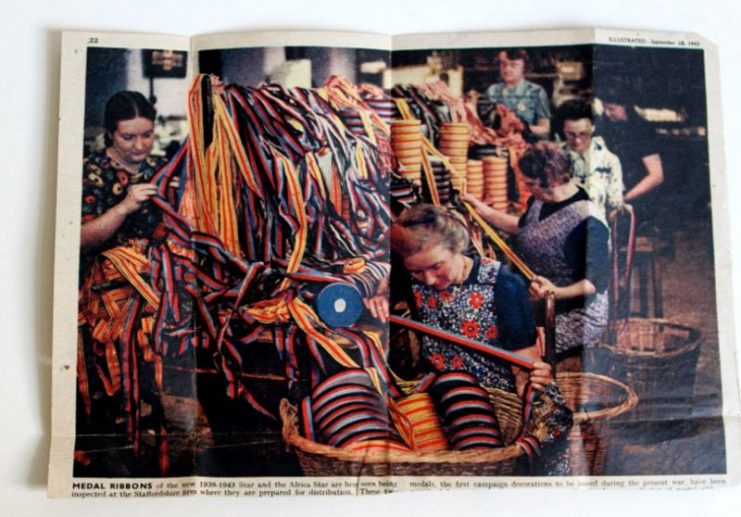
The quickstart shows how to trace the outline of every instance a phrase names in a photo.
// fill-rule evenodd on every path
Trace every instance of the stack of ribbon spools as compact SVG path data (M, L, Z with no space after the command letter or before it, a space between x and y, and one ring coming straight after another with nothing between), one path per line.
M503 446L499 426L494 408L486 390L480 386L474 376L465 372L453 371L440 374L431 387L433 398L437 401L445 428L449 437L451 450L462 450L494 448Z
M489 394L470 373L459 371L445 372L423 383L430 390L415 392L396 401L380 393L368 373L361 369L348 369L327 379L315 387L310 396L303 399L300 405L300 418L303 437L312 441L343 449L357 450L367 447L382 447L429 453L450 450L492 449L504 446L497 415Z
M420 120L398 120L391 123L391 140L394 153L404 169L403 174L408 180L417 182L421 181L421 174L423 157L421 125Z
M484 197L484 180L483 163L479 160L468 160L466 164L466 192L472 195L482 201Z
M483 168L485 199L495 209L501 211L507 211L508 207L508 163L506 158L491 156L483 158Z
M460 192L464 191L466 180L466 168L468 149L468 145L470 137L470 129L467 123L457 123L449 122L442 124L440 131L440 139L439 148L442 153L447 156L452 166L451 177L452 187Z
M386 449L395 448L402 450L409 450L403 443L389 415L385 397L378 392L366 371L358 369L351 369L331 377L314 388L310 397L304 398L301 404L301 421L305 436L314 441L328 444L334 447L354 450L378 446Z
M449 201L451 192L451 172L439 158L431 158L430 162L437 190L441 203L446 203Z
M447 372L437 377L431 376L421 381L401 381L400 387L407 395L394 400L379 393L363 370L354 369L331 377L316 387L312 396L306 398L296 407L284 399L281 403L284 441L294 450L306 476L411 475L417 476L440 475L468 475L485 476L522 474L527 465L519 459L529 452L522 445L523 408L521 400L516 394L479 386L466 372ZM547 413L533 413L535 420L531 423L536 429L546 425ZM383 416L383 407L387 409L388 418Z

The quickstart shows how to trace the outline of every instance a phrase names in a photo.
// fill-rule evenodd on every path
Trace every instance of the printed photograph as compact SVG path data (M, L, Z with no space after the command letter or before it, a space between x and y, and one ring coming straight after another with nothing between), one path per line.
M324 476L575 476L718 474L726 473L713 252L704 51L576 44L572 46L395 51L326 47L264 47L203 50L196 54L162 49L87 48L82 181L74 476L78 478Z

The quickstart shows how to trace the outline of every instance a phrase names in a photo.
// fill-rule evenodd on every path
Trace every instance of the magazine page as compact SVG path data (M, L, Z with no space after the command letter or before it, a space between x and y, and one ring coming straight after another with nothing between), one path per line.
M276 495L306 492L306 483L286 484L272 479L305 476L285 437L297 420L297 407L321 380L342 372L360 372L368 382L366 397L385 405L386 385L392 382L385 361L389 239L388 176L393 158L387 136L391 110L381 82L390 64L390 37L373 35L310 33L257 34L196 37L187 53L148 50L157 42L135 36L70 34L65 42L62 134L77 137L61 140L62 170L83 170L61 177L60 206L72 224L58 240L58 275L66 282L57 289L57 307L79 307L58 320L55 361L63 372L55 380L55 412L66 423L52 449L50 492L52 496L109 497L176 495ZM184 74L150 73L148 55L173 55ZM308 485L314 495L357 493L356 480ZM83 134L99 145L78 152ZM381 103L372 111L364 101Z
M60 93L60 139L59 143L55 275L52 435L49 469L49 494L53 496L68 495L75 485L73 464L84 464L90 461L87 455L74 453L90 432L91 416L103 425L95 431L111 438L95 444L96 449L124 457L131 444L117 439L114 432L119 416L103 410L87 411L101 404L100 399L121 392L123 375L117 367L116 358L123 351L110 347L93 350L81 346L79 301L80 272L86 269L88 256L81 252L81 224L100 215L106 205L114 205L126 197L128 176L112 168L105 152L113 137L119 144L121 161L139 161L147 171L140 183L148 182L157 164L162 163L187 134L184 99L194 67L189 51L190 39L184 37L140 34L87 33L65 33L63 40L62 69ZM110 115L105 111L109 98L118 91L136 91L136 95L123 94L124 111L129 111L126 118L140 122L136 106L158 106L159 118L154 110L141 113L146 122L146 128L131 124L113 135L105 129L107 119L117 117L114 105ZM97 368L106 383L101 392L88 390L88 372L96 372L96 366L85 367L87 353L103 360ZM112 302L119 306L130 293L119 290ZM113 278L98 280L114 289L123 283ZM107 228L98 228L105 235Z
M59 216L55 294L54 438L50 463L50 494L58 497L245 496L378 494L407 489L496 488L533 486L683 488L715 486L732 480L738 394L727 283L728 254L711 235L724 235L725 213L717 135L714 52L701 38L587 31L508 34L407 36L393 39L378 35L310 33L257 33L194 37L192 41L141 36L72 34L65 38L61 104ZM626 111L642 143L609 115ZM586 102L590 113L574 119L570 114ZM519 73L526 82L509 87L506 82ZM659 168L661 182L643 181Z
M439 379L465 372L492 394L495 387L520 394L523 379L542 384L541 356L551 364L558 390L550 401L556 412L543 416L535 450L521 445L521 455L531 459L522 474L571 476L533 482L540 486L695 488L715 486L738 480L738 432L739 398L731 302L727 215L715 48L697 35L596 30L399 36L394 38L394 90L409 104L408 117L421 119L436 152L429 167L423 167L419 196L409 202L392 227L393 270L392 311L406 306L412 314L398 322L418 335L399 340L409 351L407 363L415 377L431 371ZM431 392L451 446L468 444L467 418L446 407L442 395ZM554 418L561 403L573 412L570 427ZM522 375L522 354L532 358L528 374ZM532 337L533 319L541 335ZM509 486L527 486L528 481L518 480ZM498 414L503 433L508 422Z

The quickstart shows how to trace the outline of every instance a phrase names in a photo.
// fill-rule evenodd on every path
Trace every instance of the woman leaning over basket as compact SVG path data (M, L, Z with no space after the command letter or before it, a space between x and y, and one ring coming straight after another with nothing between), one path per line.
M536 333L526 288L523 281L497 261L465 255L469 242L468 233L462 224L443 208L422 204L408 209L402 213L392 227L392 249L413 278L412 287L416 308L422 323L512 351L516 351L534 362L535 368L529 372L499 360L426 335L422 341L422 355L430 369L441 371L463 370L473 374L483 386L496 388L521 395L528 381L549 400L552 412L548 420L548 434L543 441L544 445L553 442L571 426L571 416L553 379L550 366L541 360L535 341ZM551 458L540 466L544 473L566 473L563 457Z

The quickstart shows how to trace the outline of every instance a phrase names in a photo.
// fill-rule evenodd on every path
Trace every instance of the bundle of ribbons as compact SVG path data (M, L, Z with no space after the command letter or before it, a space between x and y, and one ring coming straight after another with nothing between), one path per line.
M162 213L163 221L149 240L139 240L107 251L97 258L100 269L82 283L80 315L81 336L92 334L94 346L105 356L107 369L85 364L85 339L80 339L79 389L89 411L88 371L99 373L110 395L122 391L129 438L139 447L142 363L154 363L157 388L162 392L162 356L183 355L199 347L209 351L228 382L228 396L247 400L257 412L275 418L248 390L241 377L243 362L251 360L238 352L238 345L252 342L265 332L272 333L289 381L309 378L314 386L332 370L351 368L364 369L379 387L396 392L386 366L382 332L366 331L349 325L334 328L321 319L306 292L307 285L339 283L357 291L360 297L372 296L389 272L389 184L398 167L389 142L390 128L348 81L334 77L319 89L285 88L273 84L250 89L234 85L215 92L208 76L198 76L189 93L190 136L173 159L153 178L159 193L150 200ZM307 349L311 360L309 367L298 363L296 348ZM181 178L177 196L168 194L168 186L174 177ZM337 343L352 342L353 354ZM163 444L162 468L166 471L166 448Z
M199 347L209 352L228 383L227 396L244 399L258 412L272 419L276 417L253 396L241 376L245 362L250 361L238 348L270 332L290 382L308 378L313 387L340 369L366 371L376 391L397 399L401 393L388 369L382 328L359 328L349 324L331 325L313 302L319 285L340 285L364 297L373 296L389 271L390 186L392 181L407 202L418 198L416 187L403 180L390 141L388 98L335 77L319 89L287 88L272 84L250 89L232 85L221 91L212 90L209 76L197 76L189 93L190 135L173 159L153 177L159 193L150 200L163 216L151 239L139 239L103 252L80 288L79 390L86 410L91 410L88 374L98 375L109 397L121 393L126 426L136 451L140 445L142 391L153 385L157 393L163 393L162 357L188 354ZM435 183L428 152L445 164L445 157L428 142L424 143L423 164L430 183ZM167 472L167 448L163 421L159 428L161 471ZM383 108L377 113L365 99L371 95ZM309 364L298 361L298 349L308 351ZM168 187L175 176L181 179L176 195ZM89 364L89 349L95 350L96 364ZM339 342L352 343L351 351Z

